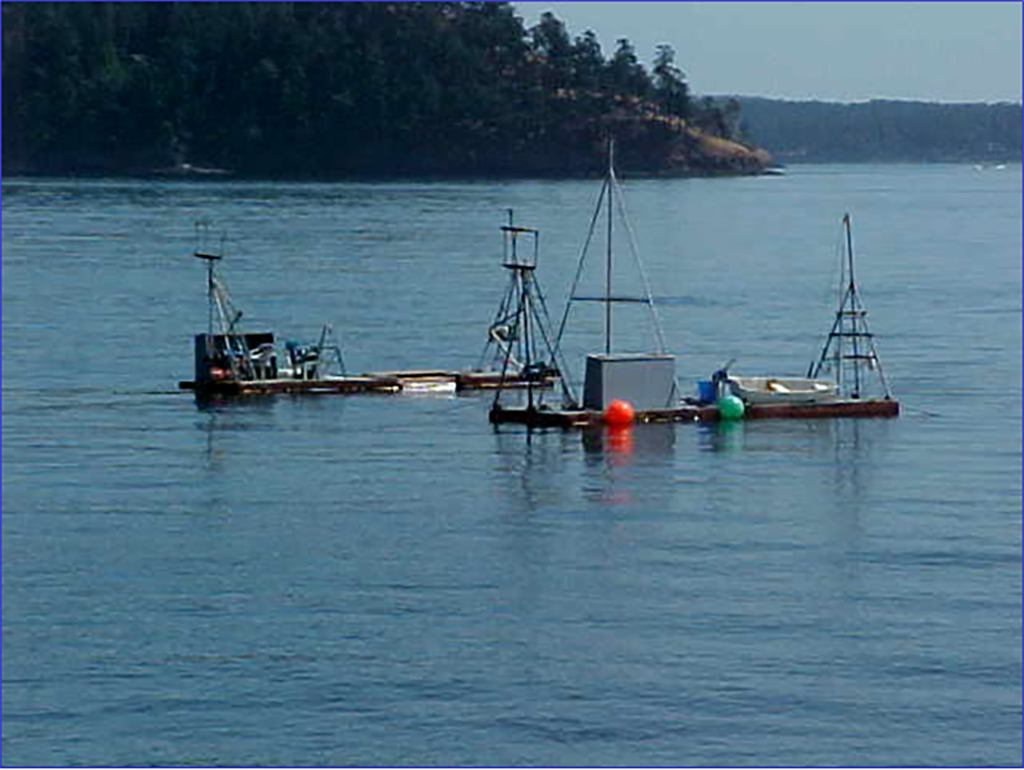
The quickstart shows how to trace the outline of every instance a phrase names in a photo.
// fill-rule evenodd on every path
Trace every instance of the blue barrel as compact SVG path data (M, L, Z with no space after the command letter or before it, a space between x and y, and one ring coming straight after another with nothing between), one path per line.
M707 404L714 403L717 399L717 383L710 381L698 381L697 384L699 402Z

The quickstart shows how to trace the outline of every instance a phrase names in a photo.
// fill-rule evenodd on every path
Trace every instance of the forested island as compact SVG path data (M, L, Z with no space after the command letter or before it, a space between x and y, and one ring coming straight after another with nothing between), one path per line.
M529 30L508 2L381 2L67 3L3 2L3 174L232 174L249 177L326 178L397 175L591 175L603 169L607 137L616 136L621 165L632 173L673 174L759 173L771 162L767 152L733 141L739 102L695 98L669 44L660 45L648 72L628 39L619 39L608 56L591 30L573 37L560 20L548 12Z
M529 29L509 2L3 2L3 174L173 174L284 178L343 178L357 176L585 176L602 172L607 137L617 137L620 166L634 174L705 175L761 173L774 162L1009 162L1021 160L1021 104L943 104L878 100L855 104L786 101L748 97L695 97L669 43L658 46L648 70L627 38L618 39L608 55L592 30L574 36L551 12Z

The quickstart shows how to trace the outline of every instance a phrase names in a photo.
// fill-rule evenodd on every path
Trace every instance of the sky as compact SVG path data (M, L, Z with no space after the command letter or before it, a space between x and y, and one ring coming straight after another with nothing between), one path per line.
M642 62L649 65L657 44L668 43L676 50L676 64L685 72L692 91L700 95L738 95L848 102L882 98L951 102L1022 101L1022 3L1018 0L1003 2L544 2L513 2L529 28L548 10L565 23L572 38L591 28L598 36L606 57L615 50L618 38L629 38Z

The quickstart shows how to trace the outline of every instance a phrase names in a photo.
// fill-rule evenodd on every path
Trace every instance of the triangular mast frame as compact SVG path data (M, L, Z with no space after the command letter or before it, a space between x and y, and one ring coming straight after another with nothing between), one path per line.
M648 307L657 339L659 354L666 354L665 336L654 303L649 281L638 251L635 235L626 210L624 194L615 172L614 163L614 140L609 140L607 173L600 191L575 274L556 340L556 346L560 350L563 336L573 304L577 302L595 302L604 304L604 353L609 356L612 352L612 307L616 304L642 304ZM613 293L613 239L615 215L616 210L625 229L631 254L642 281L643 291L642 296L617 295ZM603 211L606 220L605 293L600 296L588 296L576 294L594 235ZM563 396L575 408L579 403L566 376L562 376Z
M867 320L867 312L860 298L854 275L854 255L850 214L846 213L843 218L845 254L841 264L841 285L843 292L833 324L818 359L809 366L808 377L817 378L825 365L831 366L840 393L844 393L844 386L849 387L849 398L860 399L865 378L864 368L874 369L877 373L887 400L892 398Z

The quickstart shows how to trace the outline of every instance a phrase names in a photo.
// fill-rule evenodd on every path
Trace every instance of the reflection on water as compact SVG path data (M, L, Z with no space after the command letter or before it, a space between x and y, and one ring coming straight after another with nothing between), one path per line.
M829 455L838 463L845 463L870 455L876 444L884 445L892 421L885 419L831 419L781 420L722 421L714 423L701 423L696 426L700 450L710 452L730 452L734 451L809 454L815 456Z
M279 397L192 401L192 394L163 395L192 368L192 334L206 322L206 299L191 251L197 211L237 232L230 269L238 297L263 328L292 329L297 319L334 318L352 371L463 366L478 353L502 287L495 229L511 206L545 234L544 254L576 254L582 232L565 224L565 211L589 210L596 190L586 182L331 185L20 182L4 215L4 584L3 760L11 766L472 764L481 757L501 766L630 765L774 765L1007 766L1020 760L1020 325L974 308L1020 308L1020 173L1000 191L967 191L956 168L885 168L794 172L781 195L754 196L753 181L636 180L634 206L664 309L661 321L686 373L715 371L727 350L753 372L800 359L818 346L830 267L836 213L852 207L865 224L862 256L871 309L900 398L941 418L885 420L764 420L715 425L637 425L625 432L490 430L489 398ZM544 261L549 298L557 305L576 259ZM572 345L591 350L602 319L581 312ZM736 210L758 212L779 227L733 227ZM173 723L181 727L165 741L142 741ZM722 283L721 253L734 261L729 287ZM965 251L977 256L979 270L963 271Z
M567 498L567 490L563 476L568 456L571 452L572 434L564 431L506 431L494 431L499 475L502 481L500 488L520 501L522 510L533 511L547 506L563 504Z
M737 451L743 449L744 424L737 421L718 421L709 423L699 423L696 427L699 437L699 446L702 451L719 452Z
M195 403L198 413L206 416L207 420L197 420L196 428L212 432L277 430L301 429L305 430L318 425L336 427L349 397L330 394L297 396L252 394L241 397L195 396Z
M759 420L697 425L697 447L701 452L714 453L728 460L729 478L759 490L758 505L772 506L775 512L770 515L801 521L805 532L814 535L837 569L856 569L857 554L863 546L864 518L877 510L879 497L878 481L887 475L895 422L883 419L825 419L821 420ZM721 484L714 500L715 514L725 516L738 509L748 512L758 510L747 491L737 492L736 483Z
M605 463L613 467L620 467L635 461L645 462L653 457L672 455L675 447L676 426L669 423L652 423L652 424L599 427L588 428L581 431L581 439L587 463L591 465Z
M637 425L597 427L581 431L580 438L583 450L584 478L582 490L586 500L604 505L625 506L638 504L664 506L670 498L670 486L648 477L651 471L669 466L675 451L676 426L671 424L645 424Z
M836 492L846 497L859 497L864 493L866 481L870 479L872 460L878 460L874 450L883 451L886 444L884 440L888 430L888 420L871 421L870 426L863 425L861 420L835 420L829 426L829 430L821 435L821 443L832 448L832 459L833 481Z
M496 451L503 490L519 500L529 510L550 506L566 506L579 497L591 502L622 504L664 497L663 489L653 485L637 497L630 491L651 469L663 469L671 465L676 443L676 426L669 424L649 424L610 429L598 427L581 430L541 430L495 431Z
M273 410L279 397L274 395L263 395L255 394L242 397L198 393L194 393L194 402L199 412L211 414L238 412L267 411Z
M250 397L236 398L195 395L196 412L195 429L205 434L205 449L204 458L206 470L216 476L230 470L224 466L227 456L237 448L231 434L254 434L276 429L278 401L276 397L256 395Z
M679 468L682 484L721 479L719 471L709 468L694 476L685 457L692 450L733 458L740 470L755 462L760 474L766 471L782 484L795 467L811 465L817 470L799 484L813 483L824 501L830 500L838 518L854 516L868 494L874 470L883 462L889 429L888 420L833 420L779 420L722 422L701 424L649 424L610 428L603 426L576 431L546 430L495 431L497 455L502 476L515 484L502 484L505 491L514 489L528 510L547 505L562 505L579 493L587 501L620 505L640 502L666 504L673 494L671 484L646 479L668 468Z

